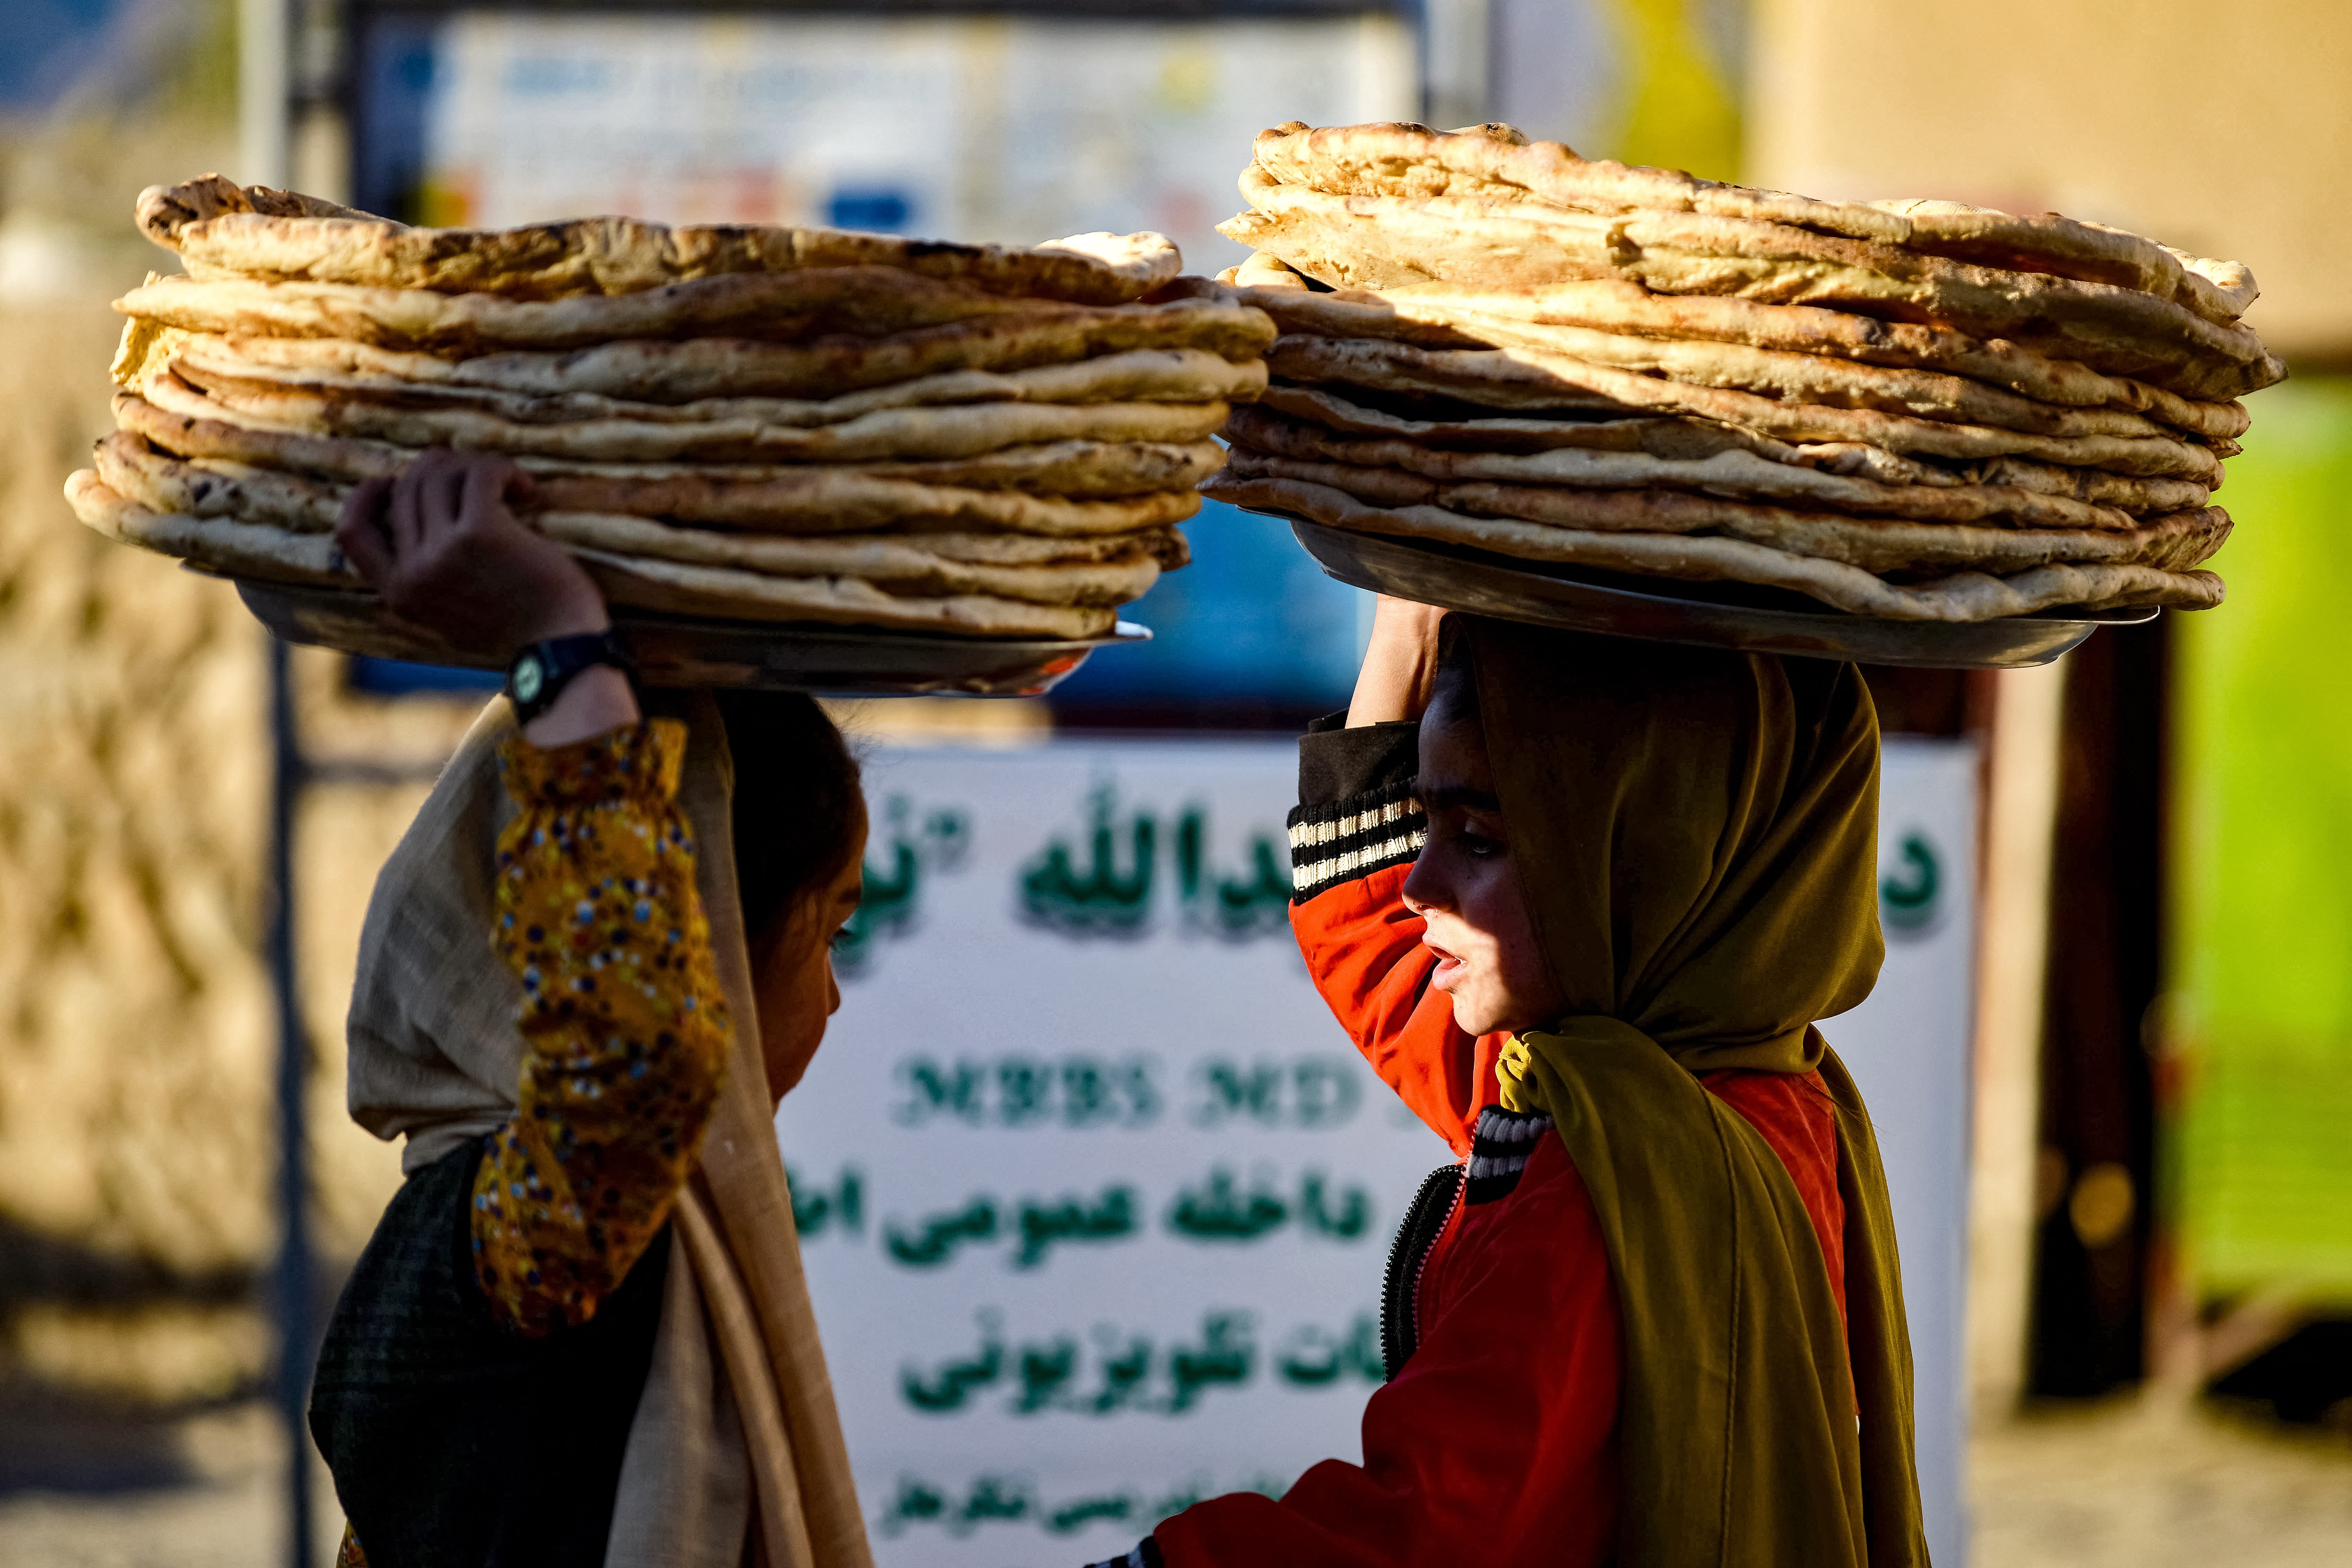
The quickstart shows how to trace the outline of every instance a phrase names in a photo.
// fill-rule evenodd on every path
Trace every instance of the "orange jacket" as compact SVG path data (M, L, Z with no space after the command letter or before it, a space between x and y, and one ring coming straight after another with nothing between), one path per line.
M1212 1499L1166 1521L1129 1560L1183 1568L1402 1568L1475 1562L1486 1568L1601 1564L1612 1556L1619 1500L1613 1445L1622 1359L1618 1308L1597 1215L1564 1146L1539 1120L1502 1112L1494 1061L1504 1037L1472 1038L1454 1026L1449 999L1427 984L1435 963L1401 895L1424 824L1410 800L1412 725L1307 736L1302 753L1302 805L1293 816L1294 865L1301 890L1292 926L1318 988L1374 1069L1462 1160L1436 1173L1401 1235L1382 1314L1391 1379L1370 1397L1363 1418L1361 1466L1329 1459L1307 1470L1279 1502L1251 1492ZM1810 1213L1843 1304L1843 1225L1832 1102L1816 1078L1728 1071L1701 1080L1749 1121L1782 1158Z

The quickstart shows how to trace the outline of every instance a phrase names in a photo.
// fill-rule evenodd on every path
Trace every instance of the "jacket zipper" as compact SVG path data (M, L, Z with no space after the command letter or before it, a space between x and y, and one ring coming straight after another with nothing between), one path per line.
M1417 1306L1420 1289L1433 1247L1447 1227L1465 1191L1466 1165L1456 1163L1438 1168L1425 1178L1407 1211L1393 1241L1386 1267L1381 1302L1381 1346L1386 1381L1394 1379L1418 1346Z

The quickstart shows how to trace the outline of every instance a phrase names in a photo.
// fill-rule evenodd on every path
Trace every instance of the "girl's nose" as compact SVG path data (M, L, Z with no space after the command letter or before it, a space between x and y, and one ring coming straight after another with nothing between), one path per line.
M1417 858L1401 892L1401 900L1409 911L1423 916L1433 908L1444 908L1444 895L1436 876L1432 873L1425 848L1423 855Z

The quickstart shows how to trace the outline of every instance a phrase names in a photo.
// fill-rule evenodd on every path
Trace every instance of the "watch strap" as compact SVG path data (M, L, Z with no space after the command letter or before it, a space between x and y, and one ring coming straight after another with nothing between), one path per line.
M617 668L634 679L635 665L626 641L615 627L600 632L562 637L530 644L518 652L509 665L504 689L514 708L518 723L528 723L549 708L572 679L588 668L604 665Z

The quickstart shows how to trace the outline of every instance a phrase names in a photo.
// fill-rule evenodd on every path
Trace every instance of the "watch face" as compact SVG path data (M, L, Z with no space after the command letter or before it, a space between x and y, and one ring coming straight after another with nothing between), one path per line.
M543 667L536 655L527 655L517 662L512 676L514 694L519 702L529 705L541 694L545 679Z

